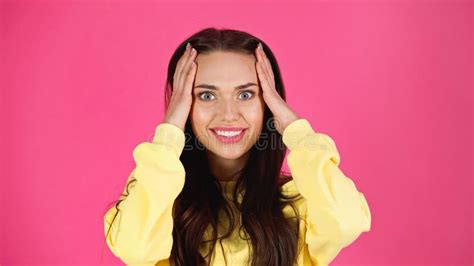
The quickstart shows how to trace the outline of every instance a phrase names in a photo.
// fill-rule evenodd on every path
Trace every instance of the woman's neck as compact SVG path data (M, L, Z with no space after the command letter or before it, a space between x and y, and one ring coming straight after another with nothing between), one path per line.
M235 181L237 177L237 173L244 168L246 162L248 158L249 152L240 157L236 159L228 159L217 156L210 152L207 153L209 165L211 172L218 180L222 182L231 181Z

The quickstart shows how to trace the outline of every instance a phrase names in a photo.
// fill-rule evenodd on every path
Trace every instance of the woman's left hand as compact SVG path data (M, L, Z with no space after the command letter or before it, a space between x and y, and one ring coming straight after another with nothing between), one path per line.
M255 52L257 60L256 65L257 72L263 92L263 97L266 103L273 114L275 121L275 126L278 132L282 135L285 128L292 122L300 118L288 105L281 97L276 90L275 85L275 81L271 65L269 60L266 56L265 53L261 47L260 43Z

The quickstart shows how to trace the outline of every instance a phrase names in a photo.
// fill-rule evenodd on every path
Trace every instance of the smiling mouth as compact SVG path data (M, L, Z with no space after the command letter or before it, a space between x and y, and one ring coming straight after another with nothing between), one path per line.
M237 132L239 131L225 131L210 129L214 137L222 143L226 144L235 143L239 142L243 137L246 133L247 129L246 127L245 129L242 129L238 134Z

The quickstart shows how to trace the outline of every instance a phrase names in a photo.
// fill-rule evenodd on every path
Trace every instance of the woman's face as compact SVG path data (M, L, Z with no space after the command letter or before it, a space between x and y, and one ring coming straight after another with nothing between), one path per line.
M191 109L191 120L192 128L197 138L206 148L210 152L219 157L226 159L237 159L246 154L256 142L262 130L265 103L260 89L255 65L256 59L254 55L232 52L217 51L207 54L199 54L195 60L197 64L197 70L194 83L193 96L193 103Z

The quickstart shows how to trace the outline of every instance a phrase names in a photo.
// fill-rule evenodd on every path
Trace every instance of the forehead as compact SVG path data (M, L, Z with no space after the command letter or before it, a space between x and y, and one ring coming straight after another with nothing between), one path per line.
M238 83L237 85L248 82L257 82L257 75L255 65L256 59L253 54L246 54L234 52L222 51L216 51L208 54L199 54L195 60L197 63L198 67L195 79L196 83L202 82L211 83L216 86L233 85L232 83Z

